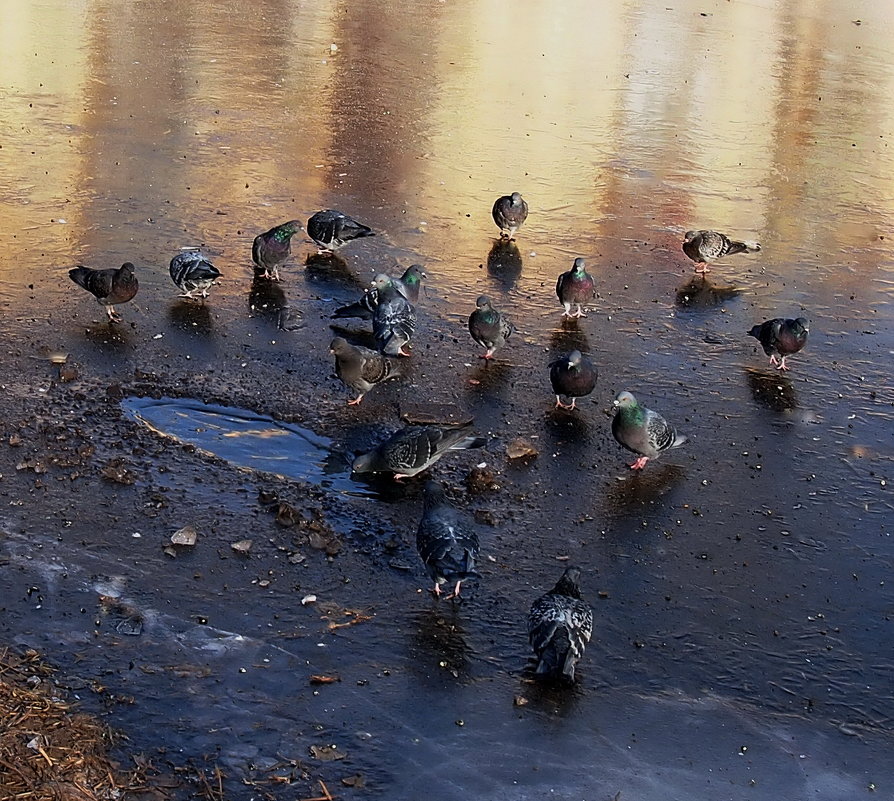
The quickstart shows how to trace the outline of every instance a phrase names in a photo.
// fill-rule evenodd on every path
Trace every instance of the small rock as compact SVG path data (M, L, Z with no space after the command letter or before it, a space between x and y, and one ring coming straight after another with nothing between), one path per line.
M341 750L335 745L328 745L322 746L312 745L309 750L312 756L321 761L334 761L344 759L348 754Z
M124 485L131 485L135 483L136 478L125 466L118 464L109 464L101 470L101 475L108 480Z
M479 494L489 491L499 490L499 485L496 483L493 471L486 468L474 467L468 473L466 479L466 486L470 493Z
M18 434L13 434L9 436L8 444L12 447L20 447L23 443L22 437Z
M313 594L309 594L304 596L301 600L301 604L306 606L306 605L314 603L317 601L317 596Z
M341 783L345 786L361 789L366 786L365 779L361 774L355 774L357 775L341 778Z
M244 539L231 544L231 549L236 552L242 554L248 554L254 542L250 539Z
M519 437L514 439L507 445L506 452L507 457L512 460L517 459L529 458L538 456L539 452L535 446L528 440L524 438Z
M491 511L482 509L476 509L474 512L474 518L476 523L486 525L493 527L496 526L496 519Z
M195 546L197 539L197 532L193 526L188 525L171 534L171 544L182 546Z
M519 707L527 705L530 701L525 697L520 695L514 696L513 702L514 706Z
M289 504L281 501L278 505L276 513L276 522L283 527L291 527L301 520L301 513Z
M63 383L68 383L77 380L79 376L79 372L75 366L68 364L66 364L59 367L59 380Z

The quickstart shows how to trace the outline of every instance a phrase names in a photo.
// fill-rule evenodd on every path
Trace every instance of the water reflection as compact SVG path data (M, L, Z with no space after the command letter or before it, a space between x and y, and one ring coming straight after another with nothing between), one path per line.
M575 318L562 317L558 328L553 329L550 334L549 343L553 356L550 360L577 350L591 358L589 340L585 328L581 326L579 319Z
M462 598L457 601L430 601L432 607L419 612L412 617L413 634L412 645L415 652L412 662L419 665L422 675L429 676L448 675L461 681L470 681L471 661L472 652L468 643L462 613L463 602Z
M288 304L285 293L279 283L255 275L253 279L248 297L249 308L253 316L261 317L279 327L280 312L286 308Z
M360 288L367 288L363 281L350 269L346 261L336 253L312 253L307 256L305 263L305 275L310 280L345 285Z
M769 372L752 368L746 368L745 373L749 388L755 401L760 405L773 411L780 412L789 411L798 408L798 400L796 391L789 377L779 371Z
M186 333L191 333L207 337L211 335L213 325L209 306L204 302L193 302L185 300L172 304L168 309L168 317L172 325Z
M515 241L500 238L495 240L488 254L486 263L488 274L499 282L504 291L512 289L522 272L523 264L521 254Z
M625 467L627 474L620 479L613 479L603 497L603 505L606 513L614 518L621 519L633 517L640 517L648 511L654 511L657 507L657 502L685 479L685 471L681 466L665 463L650 461L644 470L632 471Z
M740 295L742 290L733 286L717 284L707 277L699 276L693 276L688 282L677 289L675 300L677 306L686 309L695 310L714 307L721 305L728 300Z

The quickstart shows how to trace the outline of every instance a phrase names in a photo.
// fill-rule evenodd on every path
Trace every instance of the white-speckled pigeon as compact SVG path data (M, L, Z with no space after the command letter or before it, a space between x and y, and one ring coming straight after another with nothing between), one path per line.
M181 297L194 298L197 292L202 299L207 297L211 287L221 275L220 271L198 250L189 250L178 254L170 262L169 271L171 278L176 286L181 290Z
M683 252L696 264L695 272L706 273L714 261L728 255L744 252L757 252L761 250L761 245L754 241L734 241L724 234L710 230L686 231L682 246ZM703 265L702 269L697 268L699 264Z
M556 398L556 408L576 409L576 398L585 396L591 393L595 387L598 376L597 368L579 350L575 350L550 363L550 379ZM561 395L572 398L570 405L561 401Z
M809 331L809 322L807 318L800 317L795 319L787 319L777 318L766 321L761 324L753 326L748 333L759 340L765 352L770 358L770 364L783 371L789 370L785 363L787 356L799 352L806 344ZM777 360L778 355L782 360Z
M348 405L356 405L360 403L365 394L377 385L391 379L401 377L403 373L403 364L368 348L352 345L341 337L335 337L330 344L330 353L334 355L336 360L335 368L337 376L346 386L360 394L353 400L348 401Z
M373 332L378 350L386 355L397 356L411 356L404 348L409 344L415 332L416 322L416 313L413 306L402 293L399 287L386 274L379 274L374 281L374 287L377 292L378 302L373 315Z
M322 252L333 252L354 239L376 235L371 228L360 223L340 211L330 209L317 212L311 216L307 222L307 234L318 246Z
M643 469L649 459L657 459L663 451L683 445L687 441L687 437L679 434L660 414L639 405L631 392L623 391L617 395L613 403L616 410L612 423L612 432L617 442L628 450L640 456L630 467L635 470Z
M515 233L525 221L528 215L528 207L520 193L514 192L509 195L500 197L495 201L492 211L492 215L496 224L501 230L501 237L513 238Z
M291 253L291 237L296 233L304 229L298 220L292 220L277 226L255 237L252 248L252 258L255 265L255 271L258 277L279 281L279 268L289 257Z
M100 304L105 306L110 322L120 322L121 318L114 307L132 300L138 291L139 286L138 281L134 273L135 266L129 262L125 262L119 269L93 269L82 265L69 270L70 279L92 294Z
M516 331L515 327L506 315L493 307L491 299L487 296L482 295L477 298L475 311L471 313L468 322L468 328L473 340L487 351L479 358L490 359L498 348L502 347L510 336Z
M585 260L579 257L574 260L572 269L563 273L558 276L556 287L556 294L564 308L563 317L578 317L585 316L581 306L591 300L595 294L595 285L593 279L587 272L585 268ZM571 309L572 305L577 305L577 312L572 314Z

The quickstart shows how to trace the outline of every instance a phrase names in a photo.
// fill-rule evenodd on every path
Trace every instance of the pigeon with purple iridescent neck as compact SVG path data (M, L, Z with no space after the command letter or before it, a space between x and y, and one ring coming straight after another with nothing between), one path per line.
M550 379L556 398L556 408L563 408L571 410L576 409L576 398L588 395L594 390L598 376L598 370L580 351L575 350L550 363ZM571 404L566 404L560 400L563 395L571 398Z
M765 353L770 357L770 364L783 371L790 369L786 364L786 358L791 355L800 351L806 344L809 331L809 322L807 318L801 317L794 319L775 318L752 327L748 334L760 341Z
M279 281L279 267L283 265L291 255L291 239L293 235L303 229L301 223L296 219L277 226L254 238L252 250L252 258L255 265L255 271L258 277Z
M574 260L572 269L559 275L556 286L556 294L564 308L563 317L573 317L578 318L585 315L581 307L595 296L595 286L593 278L588 274L585 268L585 260L579 257ZM576 312L572 315L571 308L574 305L578 306Z
M121 318L115 309L116 305L125 303L133 299L139 288L138 280L134 274L134 265L126 261L119 269L97 269L81 266L69 270L69 278L94 296L101 305L105 306L110 322L120 322Z
M479 357L487 360L491 359L498 348L502 347L510 336L516 331L515 327L505 314L493 307L491 299L487 296L483 295L476 300L476 308L471 314L468 321L469 332L475 342L487 351Z

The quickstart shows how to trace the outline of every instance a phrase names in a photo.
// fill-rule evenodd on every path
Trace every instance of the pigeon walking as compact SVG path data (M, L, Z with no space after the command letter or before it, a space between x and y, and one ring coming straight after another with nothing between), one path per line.
M277 226L254 238L252 250L252 258L260 277L279 281L279 267L284 264L291 254L291 239L293 235L303 229L301 223L296 219Z
M134 273L135 266L129 262L125 262L119 269L103 269L99 270L81 266L68 270L70 279L92 294L100 304L104 305L110 321L119 323L122 319L114 307L134 299L139 287L138 281Z
M490 360L496 350L504 345L507 339L517 330L507 316L493 307L491 299L487 296L482 295L477 298L476 308L471 314L468 321L468 328L473 340L487 351L479 357Z
M378 289L372 285L359 300L353 303L339 308L330 316L334 318L351 318L372 319L379 302ZM412 303L417 303L422 280L426 275L421 265L415 264L408 267L400 278L390 278L391 282L403 296Z
M220 271L200 252L196 250L188 250L177 255L170 261L169 272L174 283L181 291L181 297L194 298L197 292L202 299L207 298L210 288L221 275Z
M514 191L511 195L503 196L495 201L492 211L492 215L496 224L501 230L501 237L512 239L517 231L525 221L528 215L528 207L520 193Z
M583 313L582 306L595 296L595 285L593 279L587 272L585 268L585 260L579 257L574 260L572 269L559 275L556 286L556 293L560 302L564 307L563 317L576 317L587 316ZM571 309L572 305L577 305L577 312L572 314Z
M556 408L564 408L572 410L576 408L576 398L586 396L594 390L597 381L598 373L597 368L579 350L574 350L550 363L550 379L556 398ZM560 400L563 395L571 398L571 404L566 404Z
M379 274L374 281L374 287L377 291L378 301L373 316L373 332L378 350L385 355L394 356L411 356L405 349L410 342L415 332L416 322L416 313L414 307L401 292L399 287L385 274Z
M390 379L401 377L403 372L403 364L366 347L352 345L341 337L335 337L330 344L330 353L334 355L336 360L335 368L337 376L346 386L360 394L354 399L348 401L348 405L358 405L366 393L376 386Z
M329 209L317 212L310 217L307 223L307 234L318 246L323 253L331 253L343 246L348 242L358 238L374 236L372 229L360 223L341 212Z
M417 531L416 547L429 575L434 582L433 594L440 598L442 583L453 587L452 592L445 596L445 600L459 597L462 581L479 575L475 569L480 547L478 536L468 521L446 500L442 485L434 481L427 481L424 486L424 500L423 515Z
M426 469L448 452L483 447L487 439L472 434L473 422L463 424L447 425L408 426L398 431L370 452L357 456L351 468L354 473L367 473L392 472L396 480L413 476Z
M580 568L569 566L552 590L535 600L531 607L528 619L528 629L529 641L538 658L536 674L539 678L573 683L575 678L575 668L584 653L592 634L593 620L593 609L581 599L580 584Z
M757 252L761 250L761 245L755 241L734 241L724 234L710 230L686 231L681 249L695 264L695 271L703 274L709 271L711 263L725 256L745 252ZM699 270L699 264L704 266Z
M770 364L783 371L790 369L786 364L786 357L800 351L806 344L809 331L809 322L807 318L800 317L795 319L774 318L752 327L748 333L759 340L765 352L770 358ZM777 361L777 356L782 358Z
M633 395L627 391L622 391L615 399L613 403L616 410L612 423L612 433L617 442L628 450L640 456L629 468L636 470L642 469L650 459L657 459L663 451L683 445L687 441L687 437L679 434L660 414L639 405Z

